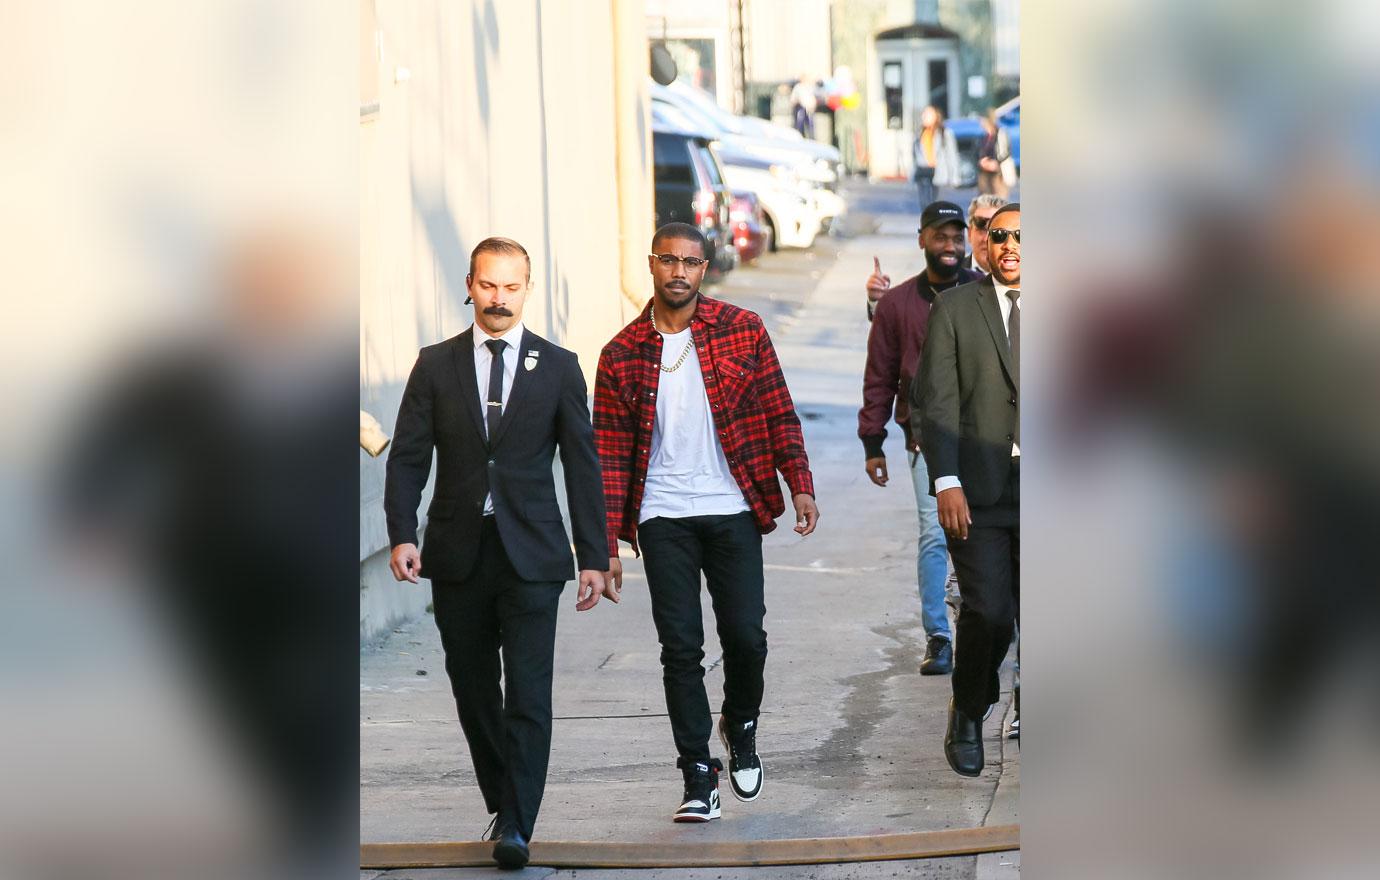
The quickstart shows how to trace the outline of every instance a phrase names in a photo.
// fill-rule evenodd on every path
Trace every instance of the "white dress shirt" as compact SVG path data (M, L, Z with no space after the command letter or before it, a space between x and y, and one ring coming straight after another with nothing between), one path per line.
M501 354L504 373L501 398L502 406L500 410L505 410L516 376L520 354L519 349L525 327L520 320L500 336L492 337L477 323L472 326L477 390L482 418L487 433L487 400L492 360L492 354L486 343L493 339L501 339L508 343ZM491 492L485 499L484 516L495 513Z
M1010 325L1010 317L1012 308L1020 308L1019 304L1014 304L1008 296L1006 292L1014 288L1001 284L993 275L993 282L995 289L1004 327L1009 335ZM935 479L934 483L936 494L951 488L961 487L961 481L957 475L945 475ZM1012 456L1018 458L1021 454L1018 444L1013 444L1012 451Z

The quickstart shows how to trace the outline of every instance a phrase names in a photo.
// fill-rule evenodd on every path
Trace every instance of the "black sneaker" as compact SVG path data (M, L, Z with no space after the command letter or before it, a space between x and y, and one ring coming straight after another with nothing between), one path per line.
M726 718L721 715L718 728L721 741L730 755L729 762L730 787L736 798L744 802L753 801L761 794L764 778L764 771L755 747L756 722L749 721L737 726L731 732Z
M943 675L951 672L953 663L953 652L950 639L940 636L931 636L928 641L926 653L920 665L920 674L925 675Z
M677 765L682 771L685 783L682 803L673 816L675 822L707 822L721 817L718 774L723 768L719 759L711 759L707 762L689 760L683 757L677 760Z

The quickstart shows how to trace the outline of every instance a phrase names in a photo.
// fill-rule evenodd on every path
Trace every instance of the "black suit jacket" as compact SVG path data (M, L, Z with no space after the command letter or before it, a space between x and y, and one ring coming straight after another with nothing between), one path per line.
M969 505L984 506L997 503L1007 483L1019 414L1019 365L1013 363L992 277L988 277L942 292L930 313L927 340L922 354L918 380L912 384L911 422L926 460L933 495L935 478L952 475L960 478Z
M422 554L422 577L457 581L469 575L476 559L485 498L492 491L497 525L505 550L520 578L532 581L565 581L573 578L575 569L554 487L553 458L559 446L580 569L606 570L608 565L603 484L594 445L585 382L575 354L524 330L519 347L517 373L493 444L487 441L477 388L472 328L454 338L422 349L406 386L388 459L384 506L391 546L417 542L417 509L436 451L437 475Z

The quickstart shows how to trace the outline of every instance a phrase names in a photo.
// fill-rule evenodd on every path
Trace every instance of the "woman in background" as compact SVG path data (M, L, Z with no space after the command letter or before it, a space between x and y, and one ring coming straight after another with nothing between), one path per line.
M914 143L915 180L918 188L921 211L936 199L936 189L940 187L954 187L958 179L958 150L955 136L943 123L942 113L931 104L921 112L921 126Z

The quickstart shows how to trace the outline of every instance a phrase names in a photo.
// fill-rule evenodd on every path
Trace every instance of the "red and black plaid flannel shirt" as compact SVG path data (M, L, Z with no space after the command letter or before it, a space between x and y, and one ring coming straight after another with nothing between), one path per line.
M799 420L771 341L758 314L701 295L690 325L712 414L726 459L761 533L772 531L785 506L776 471L780 470L792 495L815 493ZM651 445L662 354L662 338L650 322L651 301L639 317L618 333L601 351L596 381L593 420L606 493L610 556L616 556L620 537L637 550L636 534Z

